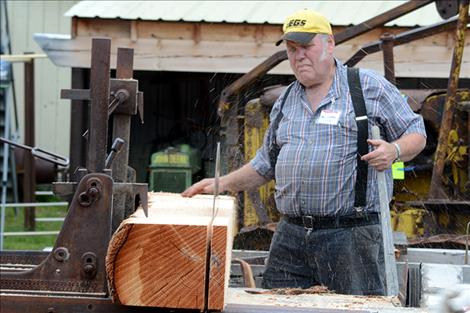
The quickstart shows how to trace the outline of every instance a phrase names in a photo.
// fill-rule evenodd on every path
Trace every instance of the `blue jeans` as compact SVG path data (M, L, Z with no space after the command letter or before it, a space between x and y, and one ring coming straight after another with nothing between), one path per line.
M307 230L302 226L289 223L281 218L272 240L267 264L262 283L263 288L308 288L315 285L326 285L330 290L340 294L371 295L381 295L385 294L384 283L384 267L382 237L380 224L343 228L336 228Z

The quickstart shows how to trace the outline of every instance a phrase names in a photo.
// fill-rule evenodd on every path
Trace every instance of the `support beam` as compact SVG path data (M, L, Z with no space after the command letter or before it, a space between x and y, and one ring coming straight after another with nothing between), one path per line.
M34 58L31 58L29 62L24 62L24 73L25 77L24 88L25 92L24 96L25 102L25 108L24 117L25 127L24 144L34 148L35 144L35 103L34 98L35 94L34 71ZM35 202L36 173L35 172L35 161L31 151L25 151L24 156L23 190L23 201L28 203ZM24 210L24 229L30 231L35 229L35 207L31 207Z
M443 174L448 146L448 141L449 133L452 127L455 108L456 91L458 87L459 77L463 54L465 43L465 33L467 28L469 9L469 0L461 0L459 6L459 12L457 24L457 28L455 38L455 43L449 80L443 116L439 133L438 142L433 170L429 195L430 199L446 199L446 194L443 189Z

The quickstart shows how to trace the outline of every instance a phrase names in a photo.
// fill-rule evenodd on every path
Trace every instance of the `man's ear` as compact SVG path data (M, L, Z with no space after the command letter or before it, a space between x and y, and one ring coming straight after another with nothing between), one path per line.
M328 35L328 46L327 51L331 54L333 54L335 46L335 42L334 37L333 35Z

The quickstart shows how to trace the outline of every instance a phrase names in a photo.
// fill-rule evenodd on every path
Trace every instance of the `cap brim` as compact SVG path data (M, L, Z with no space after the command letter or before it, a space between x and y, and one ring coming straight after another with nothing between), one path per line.
M289 32L285 34L276 42L276 46L278 46L285 40L292 41L302 45L306 45L310 43L313 38L315 37L316 33L302 32Z

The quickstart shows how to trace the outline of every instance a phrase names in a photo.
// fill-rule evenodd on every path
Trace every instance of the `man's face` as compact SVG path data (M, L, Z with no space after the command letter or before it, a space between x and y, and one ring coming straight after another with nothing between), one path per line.
M310 87L314 85L322 83L330 73L330 67L332 63L332 55L334 44L331 39L327 43L323 43L320 35L316 35L308 45L302 45L292 41L286 41L287 53L291 67L298 81L306 87ZM327 45L324 48L323 45Z

